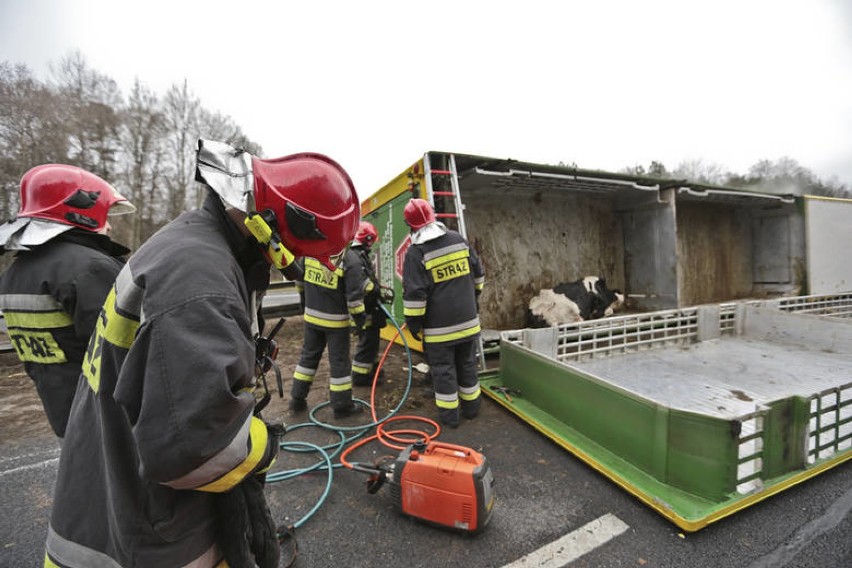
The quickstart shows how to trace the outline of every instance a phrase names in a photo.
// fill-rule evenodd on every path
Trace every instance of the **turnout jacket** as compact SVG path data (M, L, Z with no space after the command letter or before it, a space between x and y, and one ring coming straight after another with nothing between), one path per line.
M122 257L130 250L111 241L107 236L78 229L72 229L28 251L18 252L14 261L0 277L0 307L3 311L10 340L27 373L34 381L50 425L58 437L64 436L72 401L77 387L83 356L102 304L124 263Z
M304 322L315 327L335 329L350 327L350 317L358 320L365 311L365 294L372 289L372 283L362 269L358 255L354 250L348 249L340 266L333 272L318 261L308 257L300 260L304 269L304 279L296 283L297 290L304 295Z
M220 199L211 192L202 209L184 213L149 239L131 258L119 275L104 304L86 355L60 462L47 541L45 567L215 567L221 555L215 541L215 494L227 491L264 466L267 428L254 414L256 290L268 287L269 268L253 242L246 240L228 218Z
M473 339L481 330L476 299L484 284L484 271L478 257L465 239L455 231L445 229L444 234L420 244L411 244L405 256L403 272L403 305L406 322L422 325L424 342L448 345Z

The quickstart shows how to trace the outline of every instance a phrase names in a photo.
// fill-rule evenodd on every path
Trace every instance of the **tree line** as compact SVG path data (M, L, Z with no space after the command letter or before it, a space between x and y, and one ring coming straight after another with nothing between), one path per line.
M751 166L745 175L728 171L719 165L698 159L682 162L670 172L661 161L652 161L648 166L638 165L623 169L621 173L667 179L680 179L700 183L744 189L752 189L767 192L800 195L812 195L829 197L852 198L852 187L835 179L826 180L822 179L790 157L782 157L776 160L762 159Z
M194 155L198 137L225 141L261 156L262 148L247 137L231 117L205 108L186 82L172 85L161 97L137 79L125 97L115 80L91 68L79 51L51 65L51 77L45 81L39 80L27 66L0 60L0 222L13 218L18 210L18 187L22 174L33 166L46 163L65 163L82 167L109 181L137 207L137 212L114 224L114 239L134 250L164 224L186 210L198 206L204 197L202 187L194 181ZM659 161L624 168L622 173L784 193L809 194L836 197L852 197L852 188L835 180L822 180L792 159L787 157L776 160L760 160L744 175L728 172L718 165L697 160L682 163L670 171ZM9 258L0 258L0 266L8 262Z
M247 137L231 117L206 109L185 82L171 86L161 97L137 79L126 97L120 90L115 80L91 68L80 53L73 53L51 67L50 79L40 81L27 66L0 60L0 222L13 218L18 210L19 183L24 172L36 165L47 163L64 163L78 166L98 175L112 184L137 207L137 211L113 223L113 238L134 250L164 224L186 210L198 206L204 198L202 186L194 182L194 154L198 137L225 141L261 156L262 148Z

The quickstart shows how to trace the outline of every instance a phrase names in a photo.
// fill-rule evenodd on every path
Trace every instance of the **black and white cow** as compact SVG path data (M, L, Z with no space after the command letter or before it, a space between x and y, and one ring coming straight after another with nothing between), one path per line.
M553 289L544 289L530 300L527 311L527 327L546 327L561 324L579 322L609 316L623 306L624 296L618 289L609 290L603 277L587 276L574 282L557 284Z

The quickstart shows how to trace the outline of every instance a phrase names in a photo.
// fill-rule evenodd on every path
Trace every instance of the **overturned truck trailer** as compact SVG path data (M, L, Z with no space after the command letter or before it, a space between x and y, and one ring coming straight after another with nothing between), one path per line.
M468 237L486 268L486 285L480 300L482 325L499 338L499 368L481 369L483 392L687 531L693 531L850 458L852 428L852 263L841 261L852 255L852 201L774 194L723 187L444 152L428 152L362 203L362 215L379 229L377 265L381 285L395 289L394 317L402 321L402 263L409 243L402 210L412 196L432 202L441 221ZM626 292L630 315L536 330L523 328L525 306L539 290L589 275L606 276L609 286ZM511 400L490 387L514 388ZM382 332L387 340L396 336L390 325Z

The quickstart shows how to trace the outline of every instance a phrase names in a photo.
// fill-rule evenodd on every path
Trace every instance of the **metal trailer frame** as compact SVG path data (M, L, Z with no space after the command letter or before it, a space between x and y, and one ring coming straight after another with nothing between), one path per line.
M545 328L502 332L499 369L480 376L484 393L684 530L693 532L852 458L852 293L829 296L815 296L701 306ZM511 400L500 392L501 387L511 388Z
M429 200L445 223L465 234L485 262L486 286L480 299L483 328L495 330L516 329L524 325L525 306L542 289L589 275L606 276L609 286L627 293L631 310L648 311L751 298L790 296L807 291L803 206L794 196L708 185L681 180L662 179L431 150L362 202L362 217L376 225L381 237L377 249L378 275L383 285L394 288L398 299L394 307L394 317L401 317L401 263L409 230L401 217L405 203L414 196Z

